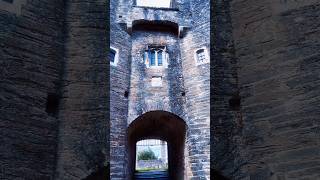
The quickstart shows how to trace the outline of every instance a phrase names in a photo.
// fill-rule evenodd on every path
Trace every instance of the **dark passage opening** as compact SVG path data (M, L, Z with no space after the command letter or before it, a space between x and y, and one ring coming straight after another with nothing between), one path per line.
M132 32L133 31L148 31L163 32L172 33L170 34L178 35L179 31L179 27L176 23L169 21L156 20L152 21L144 20L137 20L133 22Z
M144 114L140 116L135 120L131 123L128 129L128 141L129 147L128 151L129 157L129 162L128 167L130 179L140 179L138 176L135 178L136 173L136 159L137 149L136 145L138 141L146 139L158 139L167 142L168 166L168 179L173 180L179 180L184 179L184 159L185 137L187 127L185 122L179 117L171 113L163 111L152 111ZM160 173L156 172L155 174Z
M240 96L237 94L235 95L233 95L231 99L229 101L229 105L231 109L235 111L240 110L241 100Z
M53 93L49 93L47 96L46 111L50 116L54 116L56 115L58 111L59 101L59 96L57 94Z
M109 167L104 167L99 169L95 172L94 172L84 179L81 180L108 180L110 179L109 172Z
M229 179L224 176L219 172L215 170L211 169L210 175L213 179L218 180L231 180Z

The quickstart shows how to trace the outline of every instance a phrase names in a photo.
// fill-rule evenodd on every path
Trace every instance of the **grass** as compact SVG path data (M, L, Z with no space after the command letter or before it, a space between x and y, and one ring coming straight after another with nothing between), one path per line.
M142 169L137 169L136 172L144 172L156 170L167 170L167 168L144 168Z

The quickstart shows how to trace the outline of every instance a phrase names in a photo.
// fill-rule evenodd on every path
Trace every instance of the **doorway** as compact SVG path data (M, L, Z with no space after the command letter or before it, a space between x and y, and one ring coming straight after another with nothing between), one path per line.
M137 167L137 154L139 149L139 145L146 143L150 143L152 144L150 140L158 140L153 142L154 144L165 142L166 146L167 154L167 173L168 179L173 180L180 180L184 178L184 153L186 132L187 126L184 120L176 115L169 112L163 111L151 111L142 115L137 118L129 125L128 130L128 141L129 149L128 147L129 163L128 162L129 178L134 179L137 174L140 167Z

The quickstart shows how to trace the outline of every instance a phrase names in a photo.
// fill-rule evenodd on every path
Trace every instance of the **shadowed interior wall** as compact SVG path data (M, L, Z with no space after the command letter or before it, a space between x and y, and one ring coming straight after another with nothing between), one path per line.
M58 131L58 112L46 112L48 94L55 94L58 98L60 91L64 51L63 52L64 42L63 25L65 8L64 1L60 0L54 0L45 2L36 0L32 1L14 1L12 4L1 0L0 13L0 143L0 179L25 179L29 178L46 180L53 179L57 157ZM57 109L58 103L52 108Z
M128 97L130 94L129 88L130 84L131 60L131 40L129 35L124 28L120 26L117 22L117 20L119 17L117 13L119 6L119 1L110 1L110 46L114 48L118 49L118 53L119 57L118 62L116 66L110 66L110 166L110 175L111 179L125 179L126 175L126 167L127 163L126 150L127 150L126 145L127 119L128 113Z
M231 13L235 50L235 54L238 59L238 71L240 94L242 98L243 132L243 155L249 163L243 169L251 179L319 179L320 161L320 145L319 121L320 103L319 95L320 89L319 63L320 55L320 20L320 2L315 0L305 1L257 1L251 0L247 1L233 0L231 4Z
M66 25L67 35L65 45L65 75L63 78L63 92L59 117L60 123L59 144L58 161L56 179L77 180L86 178L89 175L108 166L109 156L109 108L108 110L109 99L108 95L109 87L108 83L109 69L109 62L107 58L108 46L108 34L107 30L108 24L108 3L104 0L86 1L75 0L77 1L68 1L67 5L66 20Z
M313 1L242 1L235 0L231 1L216 1L212 4L213 10L213 29L212 33L213 44L211 98L213 104L211 111L212 149L211 165L212 171L231 179L315 179L319 178L319 121L316 120L319 115L319 60L319 21L316 20L319 15L319 1ZM239 106L234 108L235 99L240 99Z
M210 116L211 144L211 160L210 165L212 177L219 177L224 176L230 179L240 179L244 176L240 169L246 162L246 158L240 156L241 138L242 126L242 120L240 108L241 104L239 101L237 106L231 106L230 101L239 95L239 92L237 76L237 59L234 52L233 35L232 36L233 30L231 22L230 9L230 1L217 0L212 2L211 6L211 49L211 71L210 94L211 112Z

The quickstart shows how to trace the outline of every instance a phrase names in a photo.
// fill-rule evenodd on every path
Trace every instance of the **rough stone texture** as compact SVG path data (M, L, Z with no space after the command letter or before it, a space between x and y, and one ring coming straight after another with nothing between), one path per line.
M114 43L120 50L120 55L128 58L121 62L114 72L115 78L111 77L111 81L117 81L122 82L111 86L111 112L114 107L115 111L111 115L111 136L115 141L111 140L111 179L122 179L131 177L131 165L127 166L127 170L123 169L123 164L129 164L133 159L129 157L132 152L123 151L122 148L126 149L128 139L125 128L140 117L149 112L161 111L173 113L183 119L188 126L187 131L185 150L184 154L185 158L185 179L210 179L209 169L210 171L209 158L210 151L209 110L209 86L210 82L209 77L209 62L200 66L196 66L194 55L196 49L203 47L210 51L209 35L210 29L210 10L209 1L175 1L175 8L153 8L135 7L133 1L117 1L111 4L112 9L111 38L111 43ZM143 57L144 53L148 45L166 46L169 56L168 67L146 67ZM142 28L131 28L139 25L140 22L146 22L148 26L159 26L172 25L176 27L175 31L185 32L184 26L188 28L187 32L177 37L178 32L156 31L148 31ZM151 79L155 76L162 76L162 87L151 87ZM121 95L126 88L126 84L130 84L129 95L129 102L122 101ZM130 82L127 82L127 74L121 72L128 68ZM121 39L130 39L130 43ZM132 63L127 66L126 60ZM180 175L176 176L171 176L179 179ZM174 143L171 147L177 147ZM129 52L130 57L126 56ZM127 118L125 112L128 112ZM129 51L127 47L131 48Z
M235 55L232 32L233 32L230 13L230 1L224 1L220 0L212 2L211 21L211 49L211 86L210 96L211 110L210 118L211 142L211 161L210 165L211 171L211 176L220 180L223 176L232 179L240 179L244 176L239 169L246 163L246 158L241 159L239 149L241 146L241 132L243 124L241 114L238 108L231 108L229 101L238 96L239 92L237 74L237 59Z
M148 32L143 32L139 31L133 33L131 37L132 39L132 59L131 72L129 105L128 124L129 124L139 116L150 111L161 110L171 112L181 117L184 117L184 97L180 94L184 92L183 79L181 72L181 66L180 49L177 36L166 33ZM144 61L143 56L147 45L155 45L165 45L169 56L168 68L164 66L160 67L153 67L147 68ZM151 80L153 76L158 76L162 77L162 87L152 87Z
M212 136L213 140L212 149L212 170L216 170L226 177L233 179L269 179L273 180L288 179L320 179L319 168L319 103L319 27L319 1L242 1L234 0L232 1L218 1L212 5L218 10L214 13L214 29L213 33L214 51L212 80L213 98ZM241 98L241 106L233 111L228 111L228 99L232 98L232 94ZM223 68L224 72L219 71L219 66ZM237 93L237 88L239 92L239 97Z
M239 68L238 72L240 92L242 99L242 111L244 127L243 132L244 151L248 162L244 169L251 179L319 179L320 147L319 119L320 105L319 93L320 87L319 64L320 54L319 27L320 5L319 1L261 1L241 1L233 0L231 7L231 13L233 25L233 33L235 45L235 53L238 59Z
M66 24L67 35L65 45L65 74L63 78L63 91L59 116L60 124L58 161L56 179L77 180L86 178L87 176L108 166L109 156L108 143L109 125L109 113L108 109L109 101L108 93L109 89L108 81L109 69L109 63L107 59L108 43L107 45L108 33L106 30L108 21L107 3L103 0L89 1L77 0L67 2L66 20Z
M127 127L128 105L128 97L125 97L126 90L129 94L130 79L131 53L131 40L129 35L124 31L120 25L115 22L117 17L116 11L118 6L119 1L110 1L110 46L119 49L119 60L116 66L110 66L110 165L111 179L124 179L126 173L124 170L126 169L127 161L125 154L127 149L126 148L126 135Z
M108 49L108 1L98 0L48 1L32 0L22 1L14 0L13 4L6 4L1 0L0 7L0 152L0 179L91 179L97 177L106 177L110 153L111 179L125 179L128 175L127 128L130 122L149 110L166 110L180 116L188 126L186 139L185 158L186 179L208 178L209 133L208 129L209 75L209 63L195 67L193 53L195 49L204 46L209 47L209 5L207 1L176 1L174 9L147 9L133 6L133 1L111 1L111 46L120 49L119 64L109 70ZM282 180L320 180L320 149L319 106L320 78L319 74L320 44L320 4L318 0L299 1L291 0L217 0L212 2L211 21L212 34L211 57L211 155L211 177L235 179ZM143 71L139 47L146 43L154 42L158 38L163 38L165 43L169 44L170 62L168 69L159 72ZM180 38L168 33L130 31L130 27L139 20L170 21L180 29L185 25L187 30ZM163 89L156 95L147 93L150 89L148 78L153 73L161 73L166 77ZM46 113L47 97L53 93L58 99L58 112ZM147 102L150 99L159 99L163 97L160 103ZM109 119L111 119L110 140L111 148L109 152ZM111 113L109 118L109 90L111 94L110 101ZM129 91L129 99L124 95ZM139 97L138 101L133 101L135 97ZM109 72L111 85L109 88Z
M186 104L185 103L187 115L186 121L188 125L187 142L186 141L188 151L187 155L188 161L188 168L187 172L190 179L210 179L210 99L210 63L206 63L201 65L196 65L195 52L198 48L204 48L208 50L208 54L210 54L210 28L210 1L197 0L199 1L190 1L190 10L192 14L192 25L185 37L180 40L180 47L182 63L182 69L184 81Z
M137 163L137 168L141 169L148 168L165 168L166 166L166 165L161 159L158 159L154 160L138 160Z
M46 2L34 0L22 5L14 1L12 6L16 6L14 12L0 6L0 96L0 179L53 179L56 166L58 138L58 123L57 114L49 115L46 110L47 97L49 93L60 94L60 88L62 73L63 57L64 53L63 48L64 1L60 0L55 0Z

